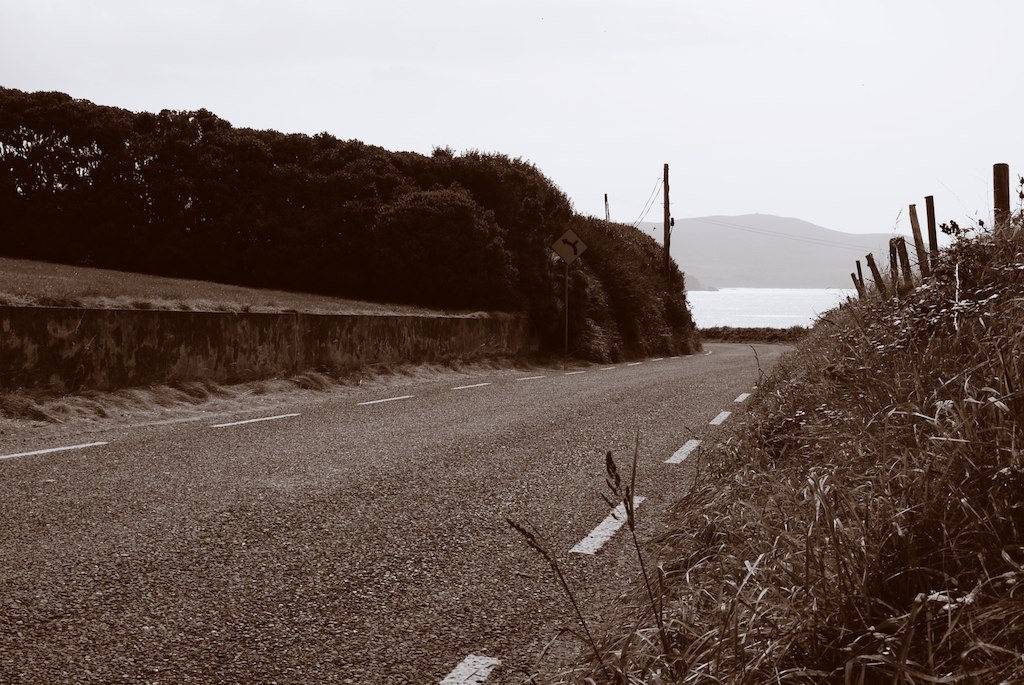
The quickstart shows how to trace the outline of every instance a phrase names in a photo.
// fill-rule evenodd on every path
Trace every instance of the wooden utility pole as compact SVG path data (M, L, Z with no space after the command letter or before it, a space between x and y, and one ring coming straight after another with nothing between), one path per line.
M877 289L883 298L888 298L888 292L880 272L874 260L873 255L869 253L866 257L867 264L872 274L875 285Z
M610 211L609 204L608 195L606 192L604 195L605 214L605 218L606 222L610 222Z
M1008 164L1000 163L993 166L994 199L994 207L995 231L1005 230L1009 227L1010 217L1010 193L1009 170Z
M664 218L664 257L666 278L671 272L670 264L671 264L670 250L671 230L670 204L669 197L669 166L666 162L664 165L663 178Z
M909 206L909 214L914 237L916 252L922 277L926 277L930 276L930 270L927 253L924 242L915 203Z
M936 265L938 257L938 247L934 201L933 196L926 196L926 208L928 227L929 250L930 260L930 266L933 270Z

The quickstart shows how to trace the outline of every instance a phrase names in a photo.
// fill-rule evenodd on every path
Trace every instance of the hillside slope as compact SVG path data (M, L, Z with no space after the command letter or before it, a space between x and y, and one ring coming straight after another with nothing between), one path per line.
M678 219L672 235L672 256L687 276L696 278L703 287L850 288L852 284L849 276L859 258L865 267L864 256L871 251L881 264L888 261L888 233L851 234L835 231L797 219L761 214L736 216L714 216ZM648 231L660 237L661 225L643 224Z

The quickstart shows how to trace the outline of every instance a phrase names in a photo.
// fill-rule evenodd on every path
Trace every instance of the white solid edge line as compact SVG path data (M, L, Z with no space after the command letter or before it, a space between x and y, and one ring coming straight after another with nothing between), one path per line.
M737 398L733 401L736 403L741 403L743 402L751 396L751 393L743 393L736 397Z
M96 446L106 445L110 442L94 442L62 447L45 449L5 455L0 455L0 459L8 459L20 457L40 455L64 451L80 449Z
M526 381L545 378L547 376L539 375L538 376L534 376L518 378L515 380L520 381Z
M620 503L590 534L571 549L569 553L587 554L592 555L597 553L626 521L625 505ZM641 496L633 496L634 507L638 507L646 498Z
M668 464L678 464L685 460L695 449L701 445L701 440L690 439L670 457L664 462Z
M452 390L461 390L482 387L491 385L491 382L483 382L485 383L480 383L468 385L453 387Z
M644 362L631 362L633 363L628 363L627 366L635 366L640 365Z
M722 411L713 419L709 423L709 425L720 425L730 416L732 412L728 411Z
M291 413L288 414L244 420L240 421L218 424L211 425L210 428L220 428L240 425L259 422L283 419L301 415L298 413Z
M587 373L585 371L581 370L578 371L567 372L566 371L564 375L575 375Z
M405 396L400 396L369 401L366 401L357 403L357 406L371 405L395 401L409 399L415 397L412 395L403 395Z
M499 659L484 656L469 655L450 673L441 681L441 685L458 685L479 684L485 682L493 669L502 663Z

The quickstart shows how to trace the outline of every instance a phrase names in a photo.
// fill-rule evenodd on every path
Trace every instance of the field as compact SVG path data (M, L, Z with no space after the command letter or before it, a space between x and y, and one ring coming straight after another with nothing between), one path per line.
M451 315L455 313L417 307L366 302L309 294L251 288L202 281L154 276L127 272L0 257L0 305L179 310L188 311L220 311L267 312L298 311L306 313L331 314L416 315Z

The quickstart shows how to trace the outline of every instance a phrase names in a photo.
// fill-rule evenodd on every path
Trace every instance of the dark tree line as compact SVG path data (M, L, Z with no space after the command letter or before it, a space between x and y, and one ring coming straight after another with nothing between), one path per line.
M529 312L546 343L560 340L561 271L551 260L548 246L572 225L591 248L573 271L573 340L577 351L603 357L656 349L660 341L675 340L674 346L688 345L693 330L677 270L669 280L657 266L659 246L634 229L576 217L566 196L532 164L502 155L437 149L432 156L393 152L352 140L236 128L208 111L137 113L78 100L61 93L28 93L0 87L0 255L435 307Z

